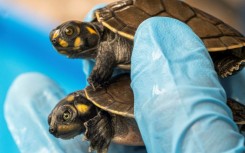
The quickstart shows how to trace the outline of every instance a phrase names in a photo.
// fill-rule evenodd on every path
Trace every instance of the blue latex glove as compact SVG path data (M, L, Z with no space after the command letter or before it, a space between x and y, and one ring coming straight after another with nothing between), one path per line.
M226 94L219 81L208 53L202 42L187 25L174 19L166 18L157 17L146 20L137 30L132 58L131 77L132 81L131 85L133 89L135 98L135 116L148 152L149 153L181 153L202 153L206 152L210 153L229 152L245 152L244 142L244 138L238 131L237 125L233 122L231 110L226 106ZM240 86L235 86L237 88L244 91Z

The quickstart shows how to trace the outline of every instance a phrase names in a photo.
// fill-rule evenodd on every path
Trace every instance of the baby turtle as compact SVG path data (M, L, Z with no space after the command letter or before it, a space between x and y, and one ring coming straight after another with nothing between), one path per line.
M117 143L131 145L144 145L134 117L134 102L133 93L130 84L130 74L122 74L122 75L112 78L110 82L109 86L94 91L90 85L83 90L72 93L58 103L51 113L48 118L48 122L50 126L50 133L59 138L67 139L72 138L84 132L84 139L90 141L89 151L95 150L99 153L106 153L108 149L110 142L113 141ZM228 104L233 111L234 119L240 127L240 130L245 130L245 106L231 99L228 99Z
M139 25L145 20L151 17L158 16L175 18L189 25L193 30L202 40L206 46L213 60L218 75L222 77L226 77L233 74L245 66L245 37L236 30L231 27L220 20L212 16L181 1L175 0L120 0L95 11L94 16L94 20L90 22L70 21L64 23L50 32L50 40L59 53L64 54L71 58L76 58L95 59L95 65L88 79L88 81L94 89L101 87L110 79L114 67L130 70L130 60L132 52L134 35Z
M49 131L56 137L65 139L69 139L74 137L79 134L84 133L84 139L91 142L90 143L89 151L95 150L99 153L107 153L108 148L111 141L121 144L130 145L143 145L143 143L137 124L134 118L133 109L134 111L133 93L130 87L130 79L129 75L121 75L120 77L116 77L111 80L109 86L105 88L101 88L94 91L90 85L83 90L72 93L58 103L52 111L48 118L48 122L50 126Z

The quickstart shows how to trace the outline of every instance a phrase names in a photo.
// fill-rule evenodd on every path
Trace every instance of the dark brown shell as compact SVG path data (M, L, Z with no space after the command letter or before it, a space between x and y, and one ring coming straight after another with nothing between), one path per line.
M140 23L141 23L148 18L155 16L160 16L176 18L177 19L188 24L193 30L203 41L207 48L209 52L213 52L229 50L238 48L242 48L245 44L245 38L237 31L231 27L220 20L202 11L192 7L185 3L181 1L175 0L122 0L117 2L112 3L105 7L96 11L95 13L97 20L103 24L104 26L126 38L133 40L135 32Z
M91 86L89 86L85 88L85 92L87 99L91 101L93 104L102 109L112 113L114 114L121 115L127 117L133 118L135 116L133 115L134 109L134 101L132 89L130 87L130 76L125 74L126 75L120 75L120 77L116 77L111 80L109 86L104 88L98 89L95 92Z

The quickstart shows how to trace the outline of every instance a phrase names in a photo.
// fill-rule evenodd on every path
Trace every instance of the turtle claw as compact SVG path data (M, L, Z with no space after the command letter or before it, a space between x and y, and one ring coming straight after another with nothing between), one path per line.
M88 140L86 136L84 135L82 139L82 141L87 141Z
M93 81L89 79L88 80L88 81L93 90L95 91L100 88L102 88L102 85Z
M91 152L95 150L90 146L89 145L88 152Z
M88 81L88 82L94 91L96 91L98 89L103 88L107 86L108 86L109 82L107 81L106 81L102 83L100 83L96 82L89 78Z

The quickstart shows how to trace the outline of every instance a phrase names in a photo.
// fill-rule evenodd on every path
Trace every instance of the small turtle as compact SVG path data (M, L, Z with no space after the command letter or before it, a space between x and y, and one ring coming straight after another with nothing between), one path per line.
M70 21L64 23L50 32L50 40L59 53L64 54L71 58L76 58L95 59L95 65L88 79L88 81L94 89L101 87L110 79L115 66L128 70L130 69L130 61L132 52L134 35L137 28L143 21L151 17L158 16L175 18L189 25L193 30L202 40L206 46L213 60L217 73L222 77L226 77L241 69L245 64L245 37L234 29L220 20L200 10L190 6L184 2L176 0L120 0L95 11L94 16L94 20L90 22Z
M108 86L94 91L90 85L84 89L70 94L56 105L48 118L48 122L50 126L49 132L57 137L65 139L72 138L79 134L84 133L85 140L90 141L89 151L95 150L99 153L106 153L110 144L111 140L117 143L131 145L144 145L134 117L134 99L132 90L130 86L130 74L122 74L113 78L112 78ZM228 103L233 112L234 119L240 127L241 131L244 130L245 122L245 106L231 99L228 99Z
M99 153L107 153L108 147L111 141L111 140L116 143L128 145L143 145L143 143L137 124L134 118L133 109L134 111L133 93L130 87L130 79L129 75L124 74L119 77L115 77L110 81L110 85L106 88L101 88L94 91L90 85L83 90L72 93L58 103L52 111L48 118L48 122L50 126L49 131L56 137L65 139L69 139L74 137L79 134L84 133L84 139L90 141L89 151L95 150Z

